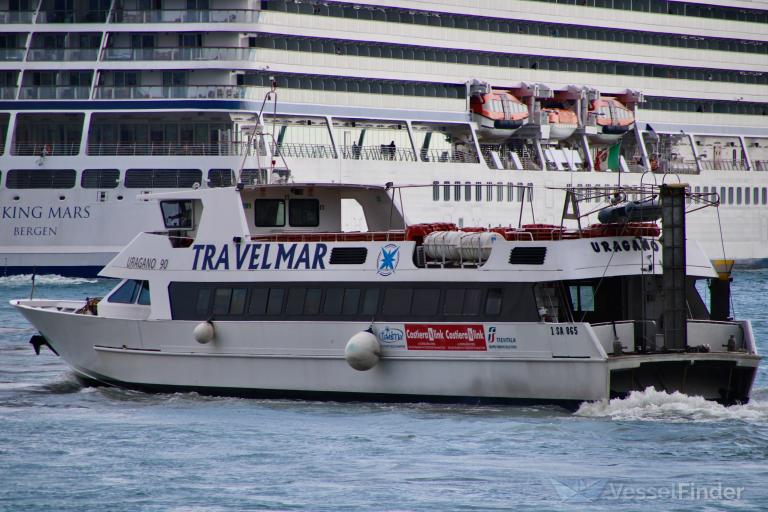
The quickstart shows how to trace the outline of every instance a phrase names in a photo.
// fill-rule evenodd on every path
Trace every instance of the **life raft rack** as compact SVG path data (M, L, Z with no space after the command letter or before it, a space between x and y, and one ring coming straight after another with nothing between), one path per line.
M414 241L418 245L422 245L426 236L432 233L441 232L479 233L486 232L497 234L509 241L547 241L588 238L627 236L658 237L662 231L654 222L638 222L599 224L594 224L582 229L567 229L561 226L548 224L525 224L518 228L500 226L487 228L483 227L459 227L453 223L440 222L438 223L422 223L409 225L405 230L396 230L373 232L317 232L303 233L299 232L256 235L250 237L251 241L274 242L353 242Z

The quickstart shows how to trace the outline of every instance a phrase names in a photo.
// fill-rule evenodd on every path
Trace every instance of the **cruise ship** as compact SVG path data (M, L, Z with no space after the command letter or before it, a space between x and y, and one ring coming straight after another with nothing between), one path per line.
M572 185L596 211L608 204L591 191L608 186L687 182L694 193L707 194L720 206L696 217L687 228L711 256L755 263L768 261L768 55L768 1L572 0L401 1L249 0L0 0L0 273L54 272L69 275L93 275L140 231L161 230L144 195L161 190L276 182L398 183L423 186L398 189L408 196L407 222L439 219L460 226L556 223L560 216L552 189ZM350 201L344 208L345 230L365 229L361 206ZM596 223L596 212L579 220Z

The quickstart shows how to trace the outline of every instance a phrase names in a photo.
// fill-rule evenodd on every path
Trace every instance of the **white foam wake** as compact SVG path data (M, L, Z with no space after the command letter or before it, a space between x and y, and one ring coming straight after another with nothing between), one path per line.
M74 277L66 277L59 275L51 274L49 275L37 275L34 282L38 285L70 286L74 285L93 284L99 280ZM0 277L0 286L5 287L30 287L32 282L32 274L25 274L21 275L5 276Z
M642 391L634 391L626 398L595 402L584 402L574 414L585 417L604 417L617 420L658 421L721 421L736 420L752 422L768 422L768 402L752 399L748 404L726 407L698 396L689 396L678 392L668 393L649 387Z

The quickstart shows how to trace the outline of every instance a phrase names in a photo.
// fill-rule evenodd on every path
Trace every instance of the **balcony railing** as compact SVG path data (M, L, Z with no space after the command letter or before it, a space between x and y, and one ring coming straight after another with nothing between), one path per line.
M283 157L302 158L326 158L331 159L335 157L333 146L329 144L311 144L289 143L282 143L276 147L273 143L270 145L273 153Z
M87 149L87 154L93 156L110 156L114 155L135 156L233 156L243 156L245 151L249 147L247 143L239 142L228 142L201 144L177 142L173 143L159 143L139 144L129 143L107 144L88 144ZM254 147L248 150L249 155L254 155Z
M390 146L390 145L363 146L344 146L340 147L342 158L346 159L367 160L381 160L404 161L416 161L416 156L411 148L399 148Z
M90 87L76 86L22 86L20 93L19 99L27 100L36 99L59 99L63 100L70 99L88 99L90 95Z
M202 85L198 86L174 86L170 87L162 86L98 87L95 92L95 98L100 99L173 99L177 98L222 99L245 99L262 100L264 91L261 87Z
M0 99L15 99L16 95L16 87L0 87Z
M18 143L13 145L12 150L12 154L20 156L37 156L41 157L56 156L71 156L79 154L80 143Z
M722 160L718 161L702 160L701 165L702 170L716 170L739 171L746 171L747 169L746 162L739 160Z
M24 58L25 48L0 48L0 61L22 61Z
M0 25L9 24L25 24L32 23L35 15L34 11L5 11L0 13Z
M39 12L36 23L105 23L107 17L108 11L88 10L46 10Z
M32 48L29 52L27 59L29 61L89 61L96 60L98 55L98 49L36 49Z
M421 160L425 162L442 163L478 163L479 161L477 154L472 152L457 150L437 150L439 149L425 150L420 151Z
M768 160L756 160L752 161L753 170L756 171L768 171Z
M188 10L118 10L113 13L111 22L118 23L217 23L221 22L236 23L258 23L259 11L255 10L237 10L233 9L223 10Z
M104 53L104 60L113 61L138 61L145 60L190 61L201 60L205 61L218 60L256 60L256 48L248 48L222 47L221 48L107 48Z

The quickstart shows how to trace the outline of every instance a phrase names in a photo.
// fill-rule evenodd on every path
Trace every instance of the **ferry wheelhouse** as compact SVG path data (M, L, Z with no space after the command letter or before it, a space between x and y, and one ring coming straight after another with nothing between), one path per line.
M31 340L37 349L46 344L62 357L83 381L150 391L196 391L209 394L326 399L420 400L491 402L554 402L568 405L618 396L650 386L728 403L748 401L759 358L749 322L730 318L727 277L722 280L697 243L685 239L675 214L662 243L656 223L659 195L681 215L687 203L683 187L601 190L611 223L579 226L594 213L579 213L584 197L573 189L566 190L565 218L577 223L574 229L542 224L468 228L449 223L407 224L399 201L403 187L299 183L276 185L254 185L154 194L150 198L165 229L138 235L100 274L121 280L102 300L16 300L11 303L41 332ZM353 203L363 212L365 231L342 231L342 212ZM699 292L708 283L712 300L709 309Z
M764 2L628 1L612 0L494 0L482 8L462 1L275 0L210 0L184 3L178 0L61 2L54 0L0 0L0 274L53 272L71 275L93 275L139 232L161 229L145 193L232 185L236 169L245 169L251 183L272 181L260 173L266 161L286 162L296 182L383 182L435 184L438 192L408 191L409 216L414 220L493 225L505 222L517 210L519 185L530 185L537 195L550 195L546 187L573 184L590 189L618 183L640 185L644 172L684 174L694 193L718 191L729 258L757 262L768 260L768 125L767 13ZM709 252L722 258L715 215L692 218L688 226ZM536 220L557 224L549 208L554 197L534 204ZM262 112L262 95L275 82L280 100ZM270 135L252 138L256 125ZM623 117L619 124L611 116L611 105ZM635 122L624 132L622 125L632 115ZM575 112L577 123L563 121Z

